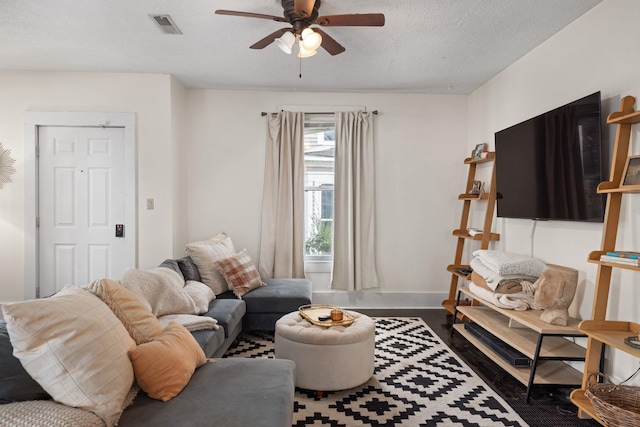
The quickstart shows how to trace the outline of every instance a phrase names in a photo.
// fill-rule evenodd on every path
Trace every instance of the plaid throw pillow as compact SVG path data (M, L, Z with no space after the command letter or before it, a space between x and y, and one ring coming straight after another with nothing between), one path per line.
M267 285L262 280L256 268L248 254L246 248L230 257L217 261L217 268L226 281L230 290L240 299L248 292L256 288Z

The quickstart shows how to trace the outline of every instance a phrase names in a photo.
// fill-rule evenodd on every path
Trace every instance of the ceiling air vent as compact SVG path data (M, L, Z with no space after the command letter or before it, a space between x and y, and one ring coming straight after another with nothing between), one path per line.
M169 15L151 15L152 18L156 23L163 33L168 34L183 34L175 24L172 19Z

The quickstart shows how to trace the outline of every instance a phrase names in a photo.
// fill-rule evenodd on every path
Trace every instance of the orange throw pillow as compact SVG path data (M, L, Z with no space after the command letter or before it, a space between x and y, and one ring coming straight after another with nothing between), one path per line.
M162 333L149 342L138 346L129 352L138 385L152 398L160 400L167 401L179 394L188 383L196 368L206 363L206 357L201 347L186 328L178 323L172 322L166 327Z
M88 290L97 296L105 302L122 323L136 343L138 345L151 341L158 334L162 333L163 329L158 320L152 313L133 292L122 286L118 282L105 278L95 281L88 286Z

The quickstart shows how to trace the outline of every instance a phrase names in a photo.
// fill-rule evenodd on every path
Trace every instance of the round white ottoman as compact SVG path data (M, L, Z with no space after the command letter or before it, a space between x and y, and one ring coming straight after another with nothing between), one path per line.
M316 391L321 395L322 391L344 390L363 384L370 379L374 371L375 331L374 321L367 316L356 312L348 311L354 318L354 322L348 326L323 327L311 324L296 312L289 313L278 320L275 327L275 358L294 360L296 365L295 386Z

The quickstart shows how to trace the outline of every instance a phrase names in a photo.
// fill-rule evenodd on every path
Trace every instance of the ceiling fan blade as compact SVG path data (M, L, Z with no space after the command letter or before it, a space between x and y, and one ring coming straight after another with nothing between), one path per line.
M235 11L227 10L216 10L215 12L216 14L225 15L256 18L267 19L272 20L280 22L289 22L283 17L278 17L278 16L262 14L246 12Z
M313 11L314 6L317 0L294 0L294 10L296 14L302 17L310 17Z
M322 16L318 17L315 23L322 26L384 26L385 22L385 18L384 14L378 13L370 13L366 14L348 14L340 15Z
M341 53L345 51L345 48L341 45L334 39L325 32L318 28L314 27L313 30L319 33L322 37L322 41L321 45L326 51L332 55L336 55Z
M283 28L272 33L250 46L251 49L262 49L274 42L274 40L281 36L286 32L292 30L289 28Z

